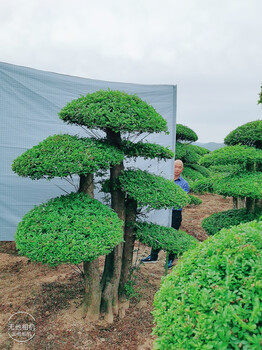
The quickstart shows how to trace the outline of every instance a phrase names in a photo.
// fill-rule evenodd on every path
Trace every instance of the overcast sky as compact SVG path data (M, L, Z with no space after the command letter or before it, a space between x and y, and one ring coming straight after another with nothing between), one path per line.
M258 95L262 81L262 0L161 0L75 0L0 0L0 61L60 73L102 80L149 84L173 84L178 86L177 122L189 126L198 134L199 142L223 142L224 137L233 129L249 121L262 119L261 105L257 105Z

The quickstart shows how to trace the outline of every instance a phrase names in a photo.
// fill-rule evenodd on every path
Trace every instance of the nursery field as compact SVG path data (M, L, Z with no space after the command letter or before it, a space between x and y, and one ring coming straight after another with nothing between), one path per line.
M159 260L156 264L138 265L139 259L148 255L151 249L141 244L136 244L134 257L135 271L134 288L130 291L132 296L130 307L123 319L116 318L114 324L107 324L102 319L92 324L86 324L80 316L77 310L83 295L83 287L79 272L78 267L73 265L61 265L57 267L50 267L30 261L25 257L18 256L14 242L0 242L0 340L0 349L59 350L88 349L103 350L114 349L147 350L152 349L153 339L151 335L153 323L151 312L154 295L159 288L161 279L164 273L165 253L160 251ZM188 206L183 211L183 223L181 229L194 236L201 242L208 237L201 227L201 221L212 213L232 209L232 199L210 194L197 196L204 202L199 206ZM36 335L29 341L25 343L18 343L9 337L7 324L10 316L19 311L29 312L35 319ZM101 258L101 273L103 263Z

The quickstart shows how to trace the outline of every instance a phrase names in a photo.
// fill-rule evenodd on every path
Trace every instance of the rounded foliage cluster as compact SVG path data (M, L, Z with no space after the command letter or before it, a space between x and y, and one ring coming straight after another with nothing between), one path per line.
M118 164L124 159L124 154L115 147L108 144L104 141L94 140L96 139L81 138L74 136L65 134L51 136L25 152L22 155L15 159L12 165L12 170L21 176L28 177L32 179L39 179L45 177L50 179L56 177L66 177L73 174L84 175L98 171L100 169L107 169L112 165Z
M119 177L120 187L122 191L127 193L130 197L137 201L139 206L148 206L155 209L165 209L174 207L176 209L183 207L188 204L190 200L187 194L177 185L171 180L166 179L160 176L154 175L146 171L138 170L128 170L123 172Z
M200 205L202 202L202 200L195 196L189 194L188 196L190 197L190 203L188 204L193 205Z
M156 295L154 303L154 316L156 324L154 334L158 336L154 349L194 349L198 350L217 349L221 350L236 349L261 349L261 320L262 298L262 221L243 224L229 229L224 229L219 233L200 244L196 248L185 253L179 262L165 279Z
M198 241L194 237L182 231L178 231L171 227L168 227L146 222L137 222L136 224L135 233L138 240L154 249L161 249L173 253L177 256L183 253L188 250L197 247Z
M161 131L167 132L167 122L153 107L135 95L130 95L124 92L108 90L106 91L101 90L94 93L90 93L68 103L59 113L61 119L70 124L84 125L85 126L92 129L100 129L105 131L109 129L115 132L163 132Z
M213 235L219 231L224 228L229 228L233 226L239 225L241 223L249 222L259 218L262 214L262 212L257 211L253 212L249 212L244 208L240 209L233 209L216 213L213 214L203 220L201 224L203 229L205 230L208 235Z
M87 195L82 193L72 193L69 195L63 196L52 199L47 202L33 209L26 214L18 226L15 239L17 248L22 255L25 255L32 260L55 266L62 263L71 263L76 264L86 261L91 261L102 255L108 254L116 245L123 241L123 222L118 218L117 214L97 200L91 198Z
M256 199L262 198L262 172L241 172L243 173L230 175L225 177L221 180L214 180L213 187L214 192L221 195L225 196L234 197L240 197L242 198L247 197L251 198Z
M129 157L142 157L146 159L150 158L151 159L157 158L162 159L171 159L174 157L174 153L168 148L157 144L147 143L140 142L134 143L130 141L123 140L121 144L121 149L126 156Z
M236 145L240 144L242 145L253 146L256 148L262 149L262 120L259 120L255 121L249 122L237 128L228 134L226 138L224 139L224 143L227 145Z
M241 164L246 167L255 164L262 164L262 150L257 149L252 147L237 145L235 146L229 146L218 149L210 153L203 156L200 161L200 164L206 166L220 165L235 164Z
M176 127L176 141L184 141L193 142L198 140L198 136L197 135L193 130L188 127L181 124L177 124Z

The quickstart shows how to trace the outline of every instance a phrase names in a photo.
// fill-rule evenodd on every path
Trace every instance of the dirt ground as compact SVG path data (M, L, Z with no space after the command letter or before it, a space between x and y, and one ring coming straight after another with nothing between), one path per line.
M153 323L153 318L151 314L153 298L160 285L161 279L164 273L165 252L160 252L157 264L138 265L139 260L150 252L150 248L137 243L134 259L135 267L135 291L130 303L130 307L123 319L116 317L113 324L106 324L102 319L93 324L85 323L78 315L77 309L81 302L83 291L83 287L78 268L73 265L63 265L53 268L37 263L29 261L26 257L22 257L17 254L14 242L0 242L0 330L0 349L22 350L26 349L33 350L82 350L86 349L105 350L148 350L152 349L153 341L152 331ZM199 206L189 206L183 209L183 223L181 229L196 237L201 242L208 237L201 227L201 220L213 213L232 208L232 200L215 195L208 194L197 196L204 202ZM23 343L12 340L8 333L8 320L15 313L20 311L27 312L35 318L36 333L32 339ZM103 262L101 258L101 270Z

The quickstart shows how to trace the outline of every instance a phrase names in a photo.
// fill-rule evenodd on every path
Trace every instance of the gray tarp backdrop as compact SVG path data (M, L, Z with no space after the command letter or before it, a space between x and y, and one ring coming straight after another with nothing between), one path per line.
M62 188L68 192L75 191L74 187L64 180L57 178L50 181L44 180L33 180L17 176L11 169L11 164L15 158L50 135L65 133L89 137L80 127L70 126L64 123L57 115L61 108L70 101L88 93L94 92L100 89L108 89L124 91L131 94L136 94L151 105L167 120L170 134L153 134L143 139L169 147L174 150L175 141L176 101L176 86L170 85L146 85L100 81L42 71L0 62L0 100L1 134L0 146L1 150L0 171L0 241L13 241L17 225L25 213L35 206L52 198L64 194ZM127 166L135 166L163 176L169 179L173 179L173 161L144 160L139 157L136 162L128 163ZM162 210L149 213L149 219L154 222L168 226L170 225L170 210ZM141 135L135 142L141 139L146 135ZM97 192L97 198L102 195Z

